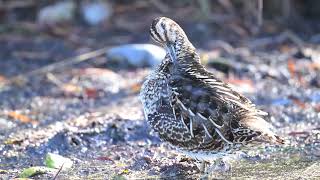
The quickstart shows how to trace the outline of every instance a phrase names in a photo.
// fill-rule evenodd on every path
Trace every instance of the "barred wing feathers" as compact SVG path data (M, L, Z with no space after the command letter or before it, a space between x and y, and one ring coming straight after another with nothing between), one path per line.
M173 73L169 82L169 87L171 87L173 100L172 99L174 112L180 112L188 117L184 122L189 129L191 135L195 137L194 127L201 128L203 130L197 132L205 132L206 137L218 138L224 143L231 144L240 143L244 144L251 141L262 141L274 143L283 143L283 140L277 136L272 131L272 126L262 118L266 113L257 109L253 103L248 99L232 89L229 85L217 79L209 72L204 69L201 65L194 64L191 66L183 67L176 67L177 73Z

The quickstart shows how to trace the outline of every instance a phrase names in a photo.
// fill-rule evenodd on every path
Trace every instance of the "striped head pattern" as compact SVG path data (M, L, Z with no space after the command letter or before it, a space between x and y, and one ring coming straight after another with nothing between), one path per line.
M150 30L150 34L152 38L153 39L158 43L165 47L168 53L173 61L177 60L177 57L181 49L186 48L186 45L190 47L194 47L193 46L189 41L185 33L181 27L174 21L169 18L165 17L159 17L155 19L154 19L151 25Z
M176 43L178 39L180 39L187 38L187 37L182 28L174 21L169 18L163 17L159 17L155 19L154 19L151 25L150 30L151 37L157 42L163 45L166 43L172 43L170 44Z

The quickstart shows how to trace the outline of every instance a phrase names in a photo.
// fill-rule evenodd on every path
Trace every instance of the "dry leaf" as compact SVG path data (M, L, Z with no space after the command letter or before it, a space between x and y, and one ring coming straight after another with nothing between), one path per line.
M294 79L296 72L296 67L295 62L291 59L289 59L287 63L288 69L290 73L292 79L293 77Z
M129 170L127 169L123 169L125 170L122 170L121 174L129 174Z
M61 87L64 93L65 92L67 94L74 94L81 93L82 89L82 88L73 84L63 84Z
M39 122L30 118L25 115L19 113L15 111L9 111L8 113L7 111L7 115L12 118L15 119L16 119L23 123L32 123L30 124L37 125L38 123Z
M305 109L306 108L306 104L303 102L297 99L293 99L294 104L298 105L300 108Z
M280 52L283 53L288 53L292 48L287 45L283 45L281 46L280 47Z
M93 99L98 97L98 93L97 89L91 88L86 88L85 90L85 94L87 98L93 98Z
M320 104L316 104L318 105L315 105L314 109L316 112L320 112Z
M310 63L309 68L312 69L316 70L320 70L320 63L314 62L315 63Z
M6 82L7 80L8 79L4 76L0 75L0 82Z
M114 162L114 160L109 157L105 156L101 156L97 158L97 160L106 161L110 161Z
M141 86L141 84L140 83L136 83L132 85L131 84L130 88L133 93L137 93L140 92Z
M292 100L294 104L295 104L301 108L304 109L307 107L307 104L296 97L292 96L287 97Z

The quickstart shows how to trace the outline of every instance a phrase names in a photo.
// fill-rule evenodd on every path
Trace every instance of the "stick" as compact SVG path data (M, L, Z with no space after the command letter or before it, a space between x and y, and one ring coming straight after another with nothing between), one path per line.
M8 80L4 82L5 84L6 85L21 79L24 80L28 77L38 74L47 73L53 71L58 68L60 68L62 69L73 64L79 63L102 55L105 54L109 47L106 47L93 51L79 55L74 57L68 58L59 62L53 63L35 70L22 74L18 75L8 79Z
M52 180L56 180L57 176L59 175L62 170L64 163L63 163L55 175L52 179Z
M260 29L263 23L263 0L259 0L258 3L258 28Z
M279 44L285 41L286 40L290 40L296 45L297 45L300 50L303 49L303 45L306 43L302 39L292 32L290 31L285 31L280 34L281 35L269 37L254 40L249 44L249 48L252 49L269 45L270 44Z

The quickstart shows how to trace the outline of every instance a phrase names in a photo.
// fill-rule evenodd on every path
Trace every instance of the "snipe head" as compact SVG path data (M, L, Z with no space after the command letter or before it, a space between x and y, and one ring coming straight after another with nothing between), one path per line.
M150 30L150 34L152 38L153 39L158 43L164 47L165 47L170 56L170 57L172 61L176 61L177 57L181 50L186 49L194 49L193 45L190 43L187 36L181 27L175 22L169 18L165 17L160 17L155 19L154 19L151 25Z

